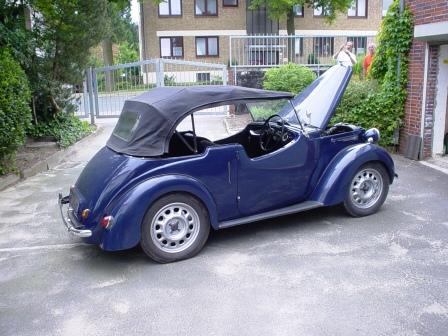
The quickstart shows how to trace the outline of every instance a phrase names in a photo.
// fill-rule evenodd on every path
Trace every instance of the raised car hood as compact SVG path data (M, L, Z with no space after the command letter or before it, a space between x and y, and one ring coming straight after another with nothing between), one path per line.
M293 98L292 102L298 114L302 124L314 126L320 129L325 129L329 121L333 115L338 104L343 95L351 77L352 71L352 67L348 66L336 65L326 71L323 75L319 77L313 82L302 92ZM288 103L279 114L288 120L294 120L294 111Z

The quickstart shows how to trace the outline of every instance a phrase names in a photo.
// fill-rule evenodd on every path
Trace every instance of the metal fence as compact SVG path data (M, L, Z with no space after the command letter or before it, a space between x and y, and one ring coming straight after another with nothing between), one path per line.
M327 68L335 63L333 56L347 41L353 41L353 52L358 55L366 54L368 44L374 41L375 35L361 36L304 36L296 35L292 36L282 35L255 35L253 36L231 36L229 40L230 66L235 69L242 68L266 68L273 67L290 62L305 65L317 70L320 68Z
M155 87L172 86L211 85L227 85L227 67L223 64L216 64L167 59L152 59L133 63L87 69L82 92L76 93L78 108L77 115L84 117L90 116L100 118L119 116L125 101L143 92ZM206 112L213 114L224 113L223 111L211 110Z

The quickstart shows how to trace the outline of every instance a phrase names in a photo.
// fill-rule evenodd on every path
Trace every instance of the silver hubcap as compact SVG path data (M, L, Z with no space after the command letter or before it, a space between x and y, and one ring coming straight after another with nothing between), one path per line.
M200 220L196 211L190 206L184 203L170 203L159 210L154 217L151 223L151 228L150 232L152 240L157 247L164 252L177 253L185 250L193 244L197 237L199 232Z
M370 207L376 204L380 197L382 193L383 187L383 180L381 174L376 170L371 168L367 168L360 171L356 174L351 183L351 198L352 202L356 207L365 209Z

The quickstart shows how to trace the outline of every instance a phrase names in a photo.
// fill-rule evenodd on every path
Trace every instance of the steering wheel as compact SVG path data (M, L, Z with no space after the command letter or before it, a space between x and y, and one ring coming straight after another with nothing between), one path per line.
M287 124L286 120L279 115L275 114L269 117L264 123L261 129L259 140L259 144L262 151L267 152L271 150L281 141L287 141L287 134L285 124ZM275 118L280 119L281 125L281 131L273 127L270 122Z

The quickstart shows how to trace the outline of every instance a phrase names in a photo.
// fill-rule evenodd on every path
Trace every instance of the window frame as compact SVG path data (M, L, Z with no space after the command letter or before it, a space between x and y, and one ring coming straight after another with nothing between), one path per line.
M215 57L219 57L220 53L219 42L219 36L196 36L195 39L195 53L197 58ZM216 38L217 40L217 54L215 55L210 55L209 52L209 38ZM198 39L205 39L206 44L205 42L206 54L204 55L198 55L197 50L197 43Z
M335 40L334 36L319 36L317 37L313 37L313 53L316 58L327 57L332 57L333 54L334 56L334 44ZM330 44L330 48L329 53L325 55L324 55L321 50L320 52L316 54L316 44L320 47L322 46L323 42L319 43L318 41L331 41ZM319 48L319 49L323 49L323 48Z
M169 14L160 14L160 3L158 6L158 17L161 18L179 17L182 17L183 13L183 11L182 0L179 0L180 4L180 14L171 14L172 10L171 9L171 1L174 1L172 0L166 0L163 2L168 2L169 8Z
M384 8L384 0L382 0L381 7L382 17L384 18L386 16L389 9L393 2L392 0L391 2L386 10Z
M238 7L239 5L239 0L236 0L236 4L234 5L227 5L225 4L225 0L222 0L222 6L225 7Z
M318 7L313 7L313 17L320 18L322 18L330 16L329 11L328 9L324 8L324 6L316 6ZM322 14L316 15L315 12L316 8L322 8Z
M209 14L208 11L208 1L210 0L204 0L205 6L205 13L207 14L197 14L196 11L196 4L198 0L194 0L194 5L193 9L195 17L218 17L218 0L213 0L211 1L215 1L216 5L216 13L214 14Z
M355 4L355 15L349 15L347 11L347 18L350 19L367 19L368 17L368 0L365 0L365 16L359 15L358 10L358 2L361 0L353 0L353 1Z
M347 42L352 42L353 46L353 54L357 55L355 56L362 55L362 53L358 53L359 47L360 47L360 43L358 42L362 41L365 42L364 55L367 55L367 51L368 45L367 40L367 36L348 36L347 38Z
M294 13L294 17L304 17L304 5L294 5L293 8ZM295 8L297 7L301 7L301 15L299 15L297 14Z
M184 57L184 45L183 36L160 36L159 39L159 50L160 58L177 59L183 59ZM182 48L182 55L180 56L173 56L173 46L172 39L177 39L175 38L179 38L181 42ZM161 44L162 39L169 39L170 41L170 56L162 56L162 49Z

